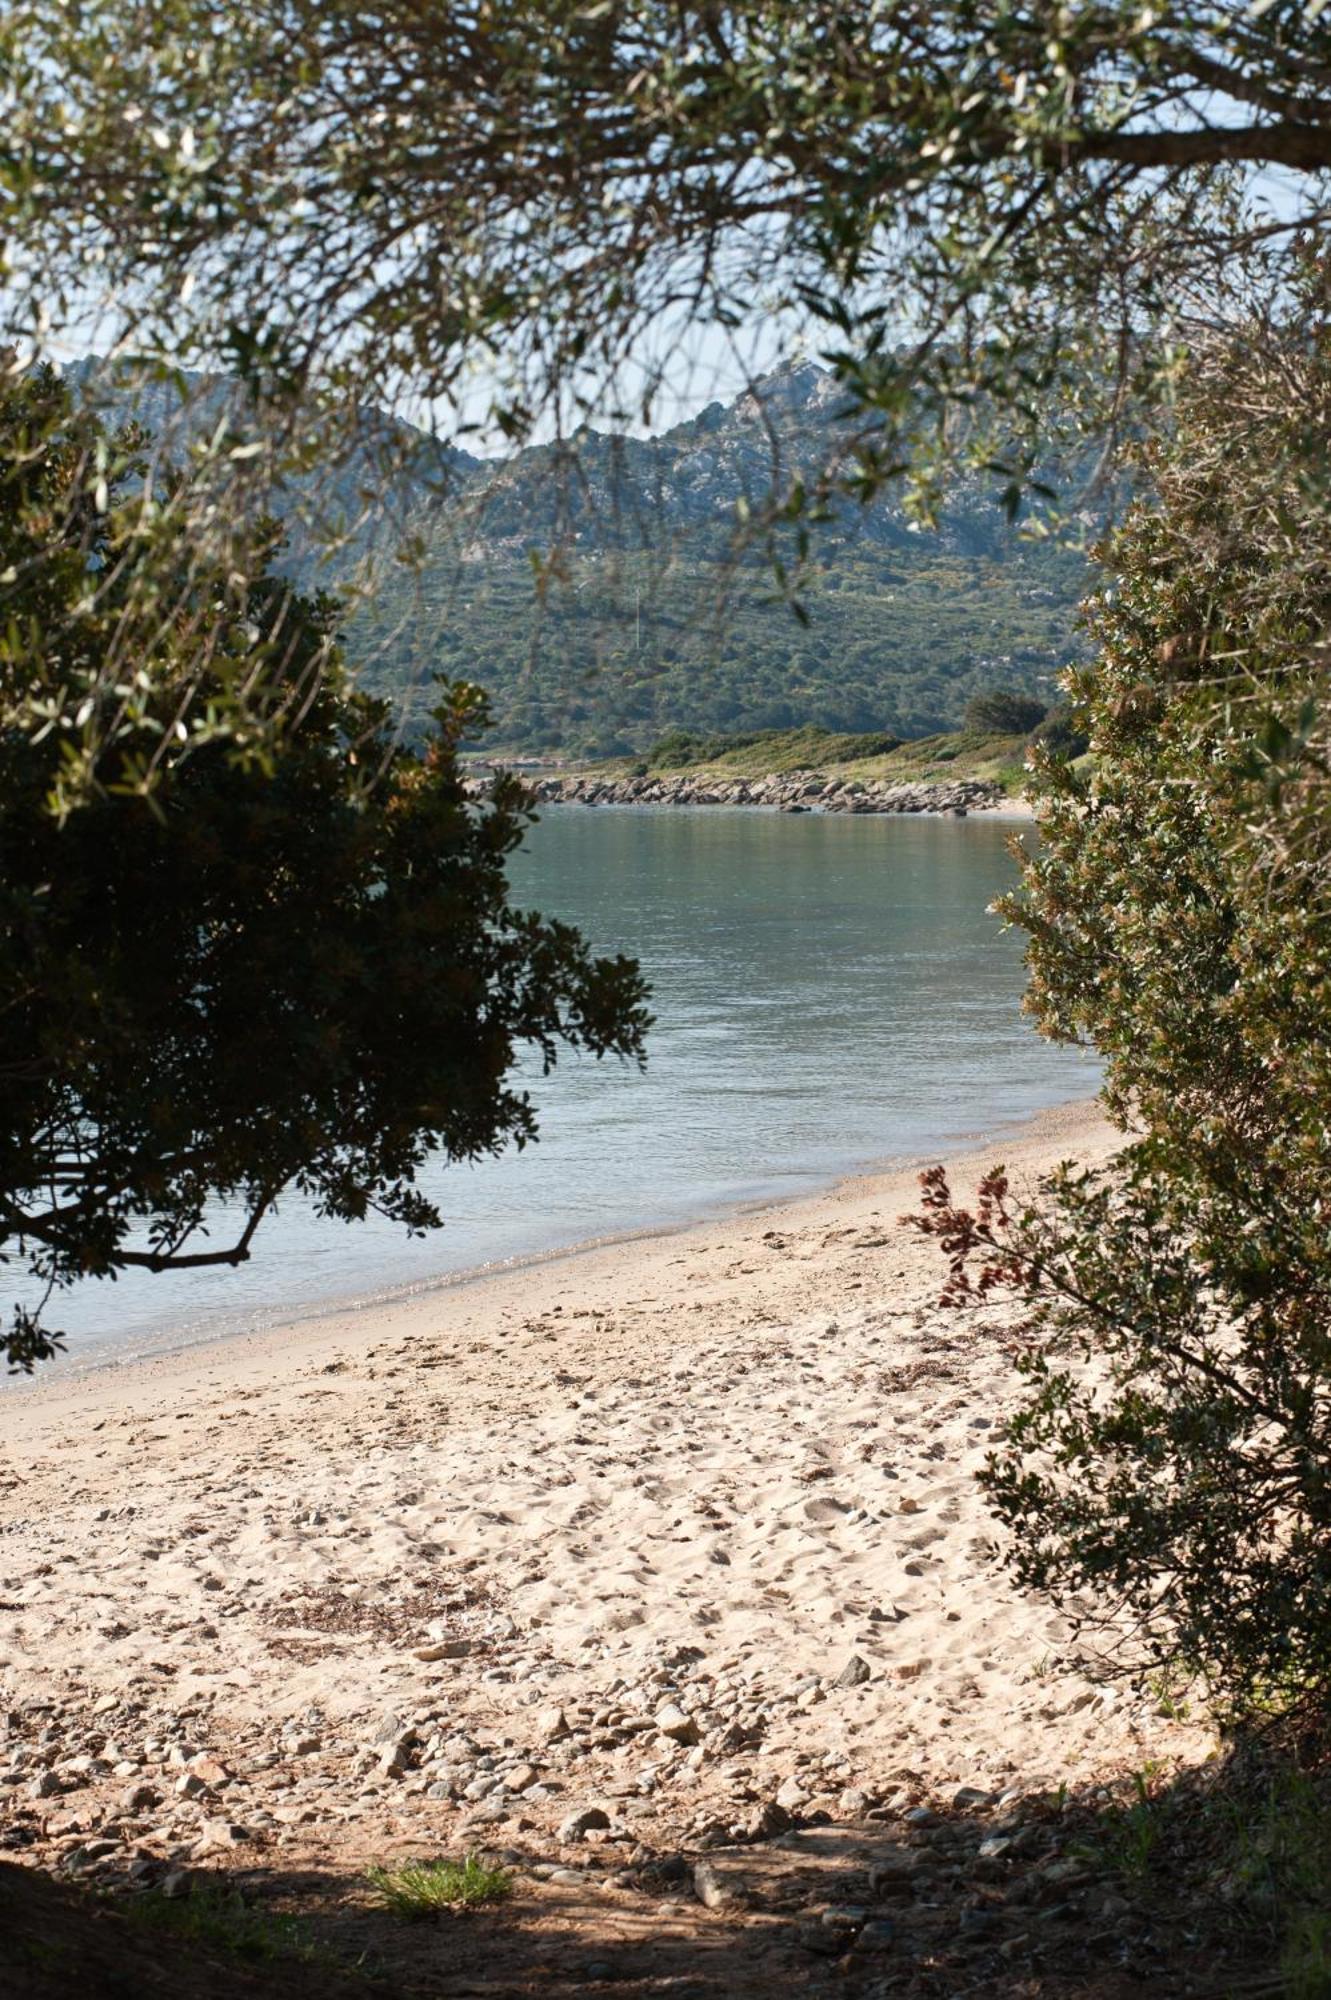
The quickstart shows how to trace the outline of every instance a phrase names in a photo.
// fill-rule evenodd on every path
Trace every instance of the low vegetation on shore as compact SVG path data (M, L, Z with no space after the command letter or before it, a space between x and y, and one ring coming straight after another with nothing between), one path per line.
M757 777L798 771L876 783L930 783L964 779L996 784L1006 793L1019 793L1024 779L1027 733L962 730L906 741L876 732L848 733L808 728L713 736L677 731L661 739L644 757L610 760L592 767L608 776L658 776L687 774L691 779Z
M865 811L877 800L895 801L899 810L950 810L970 805L993 805L1020 799L1029 776L1030 732L965 730L904 742L880 733L847 734L808 728L713 737L673 731L644 757L528 766L522 773L542 800L574 799L628 803L752 803L852 808L858 796ZM492 760L473 760L473 772L488 773ZM496 752L493 762L502 765L506 759Z

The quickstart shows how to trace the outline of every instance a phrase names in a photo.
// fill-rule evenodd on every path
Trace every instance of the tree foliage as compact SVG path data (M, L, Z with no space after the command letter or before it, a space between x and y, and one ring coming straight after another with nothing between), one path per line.
M813 345L835 370L845 404L821 465L792 467L774 429L767 519L783 589L795 595L807 524L835 493L862 500L908 470L918 511L933 511L947 467L981 466L1013 509L1035 488L1050 430L1118 434L1175 367L1178 341L1233 311L1254 268L1278 272L1299 231L1322 226L1331 153L1330 30L1321 11L1292 0L1187 0L1133 9L1087 0L881 0L851 9L838 0L387 0L369 12L340 0L259 0L244 9L188 0L17 0L0 35L7 141L0 163L9 263L2 318L23 363L52 336L140 358L149 375L192 366L240 385L229 410L189 436L190 479L175 501L212 560L228 563L234 526L280 489L307 536L352 543L392 480L310 476L370 440L389 460L398 446L371 406L407 414L449 438L556 439L567 494L577 495L577 435L589 420L655 423L691 390L687 358L702 331L734 375L772 365L780 346ZM1285 175L1279 199L1267 198L1261 173ZM552 544L576 532L557 509Z
M503 778L483 801L468 797L453 754L457 736L483 719L474 689L443 686L429 740L417 755L396 744L385 705L354 689L338 645L334 603L300 596L268 566L272 534L259 528L246 575L214 571L181 543L169 622L136 589L144 495L138 438L108 436L46 370L11 383L0 402L0 553L12 593L0 661L0 1253L29 1283L3 1343L11 1363L25 1367L52 1351L33 1291L125 1270L241 1261L263 1216L286 1190L299 1190L322 1214L355 1221L374 1211L420 1231L441 1220L416 1183L428 1158L467 1159L534 1136L533 1108L508 1074L524 1048L551 1066L561 1046L638 1056L646 1021L637 969L624 959L594 959L574 931L509 905L504 866L532 815L519 785ZM104 664L114 634L136 671L109 683ZM230 691L239 683L262 729L238 730Z
M1028 931L1032 1006L1047 1033L1092 1044L1105 1059L1105 1103L1129 1139L1103 1171L1064 1170L1027 1201L992 1176L974 1214L957 1209L941 1176L931 1182L925 1223L949 1248L954 1299L1013 1289L1027 1303L1026 1401L984 1478L999 1515L1012 1527L1017 1575L1048 1590L1120 1599L1149 1653L1202 1673L1237 1706L1331 1691L1331 1123L1331 797L1322 706L1331 629L1331 504L1325 444L1331 432L1331 331L1316 268L1300 314L1195 361L1172 448L1151 453L1154 490L1102 553L1113 582L1088 607L1094 659L1072 675L1076 714L1092 738L1089 768L1045 757L1038 780L1043 840L1006 912Z
M1033 696L1006 688L985 691L977 694L968 702L964 715L964 726L971 731L1016 734L1028 733L1044 720L1047 713L1047 704Z

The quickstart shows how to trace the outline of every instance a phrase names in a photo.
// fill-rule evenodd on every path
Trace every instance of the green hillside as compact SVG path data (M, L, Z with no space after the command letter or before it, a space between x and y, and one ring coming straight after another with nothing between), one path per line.
M408 728L430 706L433 675L476 680L492 694L498 749L582 756L637 754L672 729L744 733L805 726L920 737L956 727L971 695L999 684L1054 698L1054 676L1076 651L1075 607L1086 586L1082 560L1052 543L1024 539L1004 513L993 482L976 478L955 488L936 530L924 534L889 494L865 508L837 501L811 531L811 563L797 577L803 623L777 590L769 552L745 545L743 525L824 462L844 417L832 376L801 363L651 439L584 433L564 445L531 447L504 460L482 460L368 410L353 412L346 457L324 473L288 484L289 567L300 582L347 590L355 564L379 557L369 599L352 594L346 636L370 686L401 701ZM171 377L87 361L69 371L79 390L178 442L224 418L236 388L223 378ZM323 559L308 521L320 511L352 521L334 561ZM404 534L418 550L411 566L394 559ZM783 552L797 568L790 529Z
M879 730L914 738L956 726L971 695L1000 683L1054 698L1053 677L1075 649L1074 613L1085 575L1076 557L1037 547L1002 560L937 551L830 548L802 595L809 621L803 625L775 594L770 573L759 565L677 560L664 570L650 557L577 556L565 577L537 595L529 562L495 556L466 565L448 577L400 577L357 613L350 630L373 685L404 694L410 711L428 705L432 671L478 680L491 692L497 745L600 757L641 751L673 728L725 732L786 729L808 724L836 731Z

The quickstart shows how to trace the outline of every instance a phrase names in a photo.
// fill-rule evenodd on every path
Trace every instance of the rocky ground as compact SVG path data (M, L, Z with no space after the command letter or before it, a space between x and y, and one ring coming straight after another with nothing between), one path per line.
M1070 1661L1064 1616L1011 1590L973 1483L1012 1386L1002 1317L964 1323L935 1309L932 1248L896 1226L912 1182L887 1177L800 1204L461 1286L285 1336L52 1383L0 1403L5 1458L0 1841L12 1858L115 1893L187 1897L218 1875L264 1906L306 1914L337 1958L384 1970L397 1993L761 1995L777 1992L1034 1994L1204 1991L1194 1944L1122 1865L1134 1771L1156 1782L1209 1752L1210 1734L1145 1694L1101 1683ZM511 1869L515 1895L495 1912L405 1929L376 1909L365 1878L372 1864L476 1849ZM1081 1112L1004 1149L1020 1170L1105 1146L1107 1135Z

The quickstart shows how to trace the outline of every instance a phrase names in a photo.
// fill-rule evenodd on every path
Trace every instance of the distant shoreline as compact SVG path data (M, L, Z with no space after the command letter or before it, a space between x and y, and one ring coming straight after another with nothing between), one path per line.
M527 779L538 805L632 808L711 809L721 807L763 809L794 815L808 814L866 816L920 815L966 817L971 814L1029 820L1035 816L1029 799L1006 793L999 784L983 780L892 782L830 778L816 772L794 772L755 779L709 775L668 774L616 776L584 772Z

